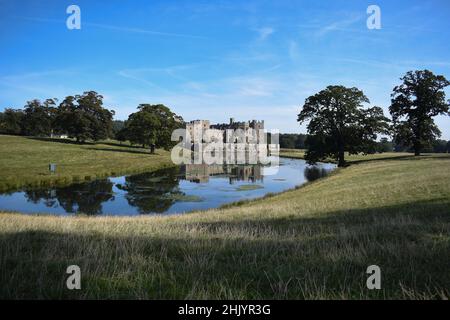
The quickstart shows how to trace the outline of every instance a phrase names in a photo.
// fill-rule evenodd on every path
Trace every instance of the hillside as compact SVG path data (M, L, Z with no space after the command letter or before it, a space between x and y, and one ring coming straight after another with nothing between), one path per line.
M114 141L107 141L96 143L78 144L68 139L58 139L23 137L16 136L0 135L0 191L15 189L25 186L36 186L56 184L63 185L73 182L84 181L114 175L150 171L173 165L170 159L170 153L163 150L157 150L156 154L151 155L149 150L120 144ZM57 170L55 174L51 174L48 167L51 162L57 164Z
M30 216L8 213L0 214L0 298L209 298L213 299L268 298L319 298L358 299L362 298L439 299L450 297L450 176L450 156L441 155L370 161L338 170L330 176L289 192L225 209L212 210L179 216L127 218L105 217L71 217ZM80 265L82 272L82 291L65 290L65 268L72 264ZM366 287L366 267L377 264L382 270L382 290L369 291Z

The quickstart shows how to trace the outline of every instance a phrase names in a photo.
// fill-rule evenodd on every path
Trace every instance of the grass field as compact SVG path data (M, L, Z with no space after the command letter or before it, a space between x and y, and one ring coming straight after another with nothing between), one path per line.
M171 298L258 299L263 298L288 299L365 299L369 298L392 299L449 299L450 293L450 156L445 155L402 158L363 162L337 171L329 176L289 192L237 206L180 216L127 218L105 217L69 217L30 216L8 213L0 214L0 298ZM73 264L81 266L82 290L72 292L65 288L66 267ZM366 289L367 267L374 264L382 269L381 291Z
M93 144L77 144L67 139L39 139L35 138L0 135L0 191L12 190L25 186L31 186L62 185L71 183L127 173L134 173L154 170L173 165L170 159L169 152L162 150L157 150L156 154L152 155L145 149L128 146L122 146L112 141ZM50 174L48 167L51 162L57 164L57 174Z
M351 155L346 154L345 160L349 163L354 163L375 160L396 158L409 157L413 155L412 153L396 152L387 152L385 153L379 153L364 155L363 154ZM298 159L304 159L305 153L306 150L302 149L280 149L280 156L289 158ZM336 159L327 159L327 162L337 163Z

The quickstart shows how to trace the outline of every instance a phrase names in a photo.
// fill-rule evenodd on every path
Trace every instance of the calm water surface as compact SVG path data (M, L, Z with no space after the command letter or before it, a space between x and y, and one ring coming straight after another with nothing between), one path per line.
M335 168L335 164L319 164L315 166L310 166L303 160L286 159L282 158L278 167L267 167L256 165L234 166L219 166L191 165L157 171L156 172L110 178L63 187L36 189L0 194L0 210L15 211L32 214L37 213L47 213L59 215L68 215L80 213L91 215L127 215L179 213L218 207L225 204L241 200L258 198L270 193L282 192L323 176Z

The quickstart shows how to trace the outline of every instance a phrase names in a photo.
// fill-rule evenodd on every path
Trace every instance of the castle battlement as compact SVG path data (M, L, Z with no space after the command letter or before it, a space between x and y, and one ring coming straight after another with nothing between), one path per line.
M226 134L225 130L242 130L246 133L252 129L252 135L258 136L260 130L264 130L264 120L260 121L254 120L238 122L235 121L234 118L230 118L230 123L215 124L211 124L209 120L193 120L185 124L192 141L196 137L203 137L204 132L209 129L209 135L217 137L222 136L225 141ZM258 143L263 142L258 139Z

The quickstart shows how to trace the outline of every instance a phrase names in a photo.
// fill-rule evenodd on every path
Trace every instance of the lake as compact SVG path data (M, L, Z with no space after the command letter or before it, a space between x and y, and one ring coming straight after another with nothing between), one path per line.
M269 193L278 193L298 186L326 175L337 166L333 164L320 163L315 166L310 166L303 160L280 158L279 167L272 167L257 165L215 165L211 166L203 165L188 165L147 173L110 178L66 186L24 190L0 194L0 210L9 211L17 211L30 214L37 213L43 213L59 215L71 215L81 213L89 215L119 215L124 216L146 214L173 214L219 207L225 204L243 200L262 197Z

